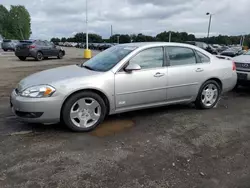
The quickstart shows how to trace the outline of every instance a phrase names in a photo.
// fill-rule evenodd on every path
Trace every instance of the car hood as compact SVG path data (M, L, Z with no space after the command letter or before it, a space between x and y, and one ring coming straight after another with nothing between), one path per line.
M233 58L233 59L235 62L246 63L250 63L250 55L241 55L239 56Z
M102 73L100 72L92 71L82 67L80 67L76 65L71 65L69 66L65 66L51 69L39 72L31 75L27 77L20 81L20 82L18 85L18 90L20 91L29 87L37 85L50 84L54 85L53 84L53 83L65 80L80 77L91 76Z

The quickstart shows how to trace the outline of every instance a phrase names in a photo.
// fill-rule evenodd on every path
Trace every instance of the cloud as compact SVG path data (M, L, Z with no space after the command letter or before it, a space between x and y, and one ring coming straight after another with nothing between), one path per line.
M189 0L125 0L121 1L113 0L88 0L89 8L89 30L99 34L106 38L110 37L110 27L112 24L114 33L143 33L151 35L155 35L160 32L167 30L178 31L184 31L195 34L197 36L206 36L209 16L205 16L207 11L213 14L212 18L211 33L213 35L222 34L233 35L248 34L250 29L248 14L250 5L250 0ZM22 4L27 8L31 15L32 25L32 38L49 39L52 37L67 37L71 36L77 32L84 32L86 28L85 25L85 12L86 14L85 0L58 0L54 1L48 0L1 0L1 4L6 6Z

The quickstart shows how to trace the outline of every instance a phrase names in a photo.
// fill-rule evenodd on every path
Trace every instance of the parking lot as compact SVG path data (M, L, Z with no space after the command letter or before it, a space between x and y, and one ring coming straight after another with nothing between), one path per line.
M83 49L66 48L66 55L63 60L51 59L38 62L32 59L22 62L10 52L0 54L0 171L0 187L91 187L138 188L136 187L160 188L175 187L180 188L184 187L211 188L250 188L250 88L240 88L236 91L224 94L216 107L211 110L198 110L192 105L178 105L144 110L115 115L107 118L104 123L91 133L73 133L60 124L51 125L27 124L20 122L12 114L9 107L9 95L11 91L22 78L32 73L51 68L71 64L76 64L82 62Z

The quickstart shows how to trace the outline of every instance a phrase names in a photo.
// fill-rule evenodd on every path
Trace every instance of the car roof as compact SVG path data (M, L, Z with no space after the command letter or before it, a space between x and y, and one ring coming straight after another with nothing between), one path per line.
M175 46L190 47L194 48L194 45L192 45L184 43L167 42L137 42L135 43L131 43L119 44L119 46L123 46L136 47L147 47L162 46Z

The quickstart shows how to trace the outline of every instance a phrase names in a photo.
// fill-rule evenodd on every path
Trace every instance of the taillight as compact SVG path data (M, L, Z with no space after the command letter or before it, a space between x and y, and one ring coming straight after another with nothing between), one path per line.
M31 45L27 47L30 49L35 48L37 47L35 45Z
M235 71L236 71L236 65L234 61L232 62L233 64L233 66L232 70Z

